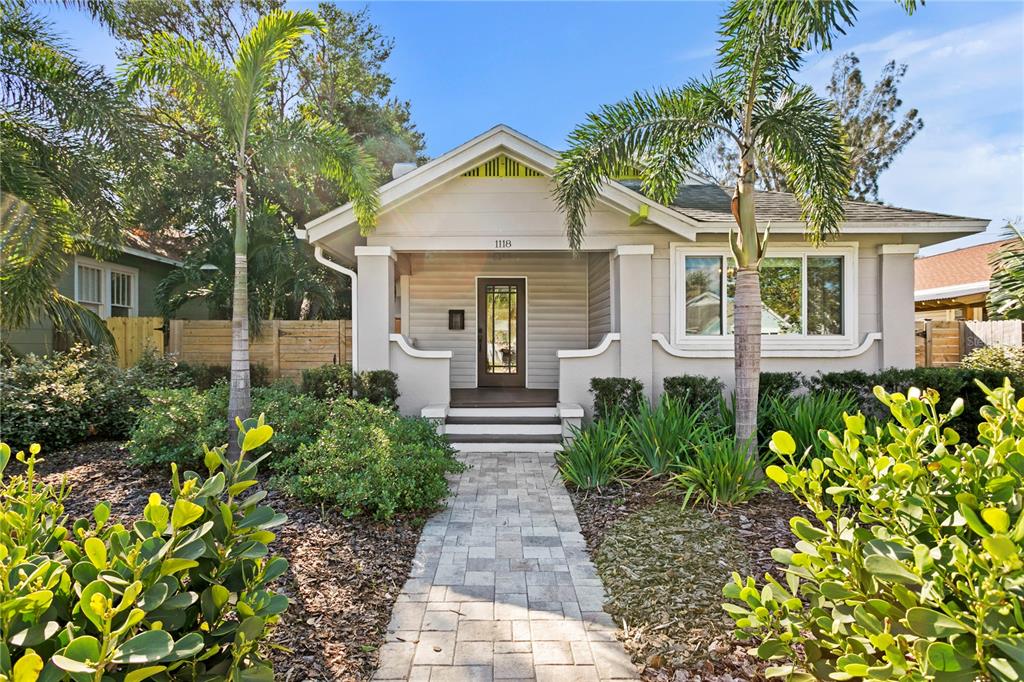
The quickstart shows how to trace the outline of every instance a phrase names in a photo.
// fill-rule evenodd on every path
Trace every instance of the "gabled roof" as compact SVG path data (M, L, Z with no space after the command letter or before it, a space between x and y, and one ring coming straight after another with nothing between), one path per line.
M992 270L989 259L996 250L1015 240L998 240L991 242L972 246L926 257L920 257L915 260L915 300L931 300L988 291Z
M505 125L498 125L443 155L389 182L380 188L381 213L385 213L420 195L432 187L455 177L500 154L505 154L547 175L552 175L559 158L557 152ZM599 190L599 200L628 214L638 213L643 205L649 206L646 221L692 240L696 236L695 221L675 209L652 202L637 191L618 182L608 181ZM307 223L304 231L296 230L297 236L316 242L333 233L357 224L352 205L349 203Z
M505 125L498 125L443 155L380 187L381 213L388 212L434 187L475 167L486 160L505 154L550 176L559 160L559 153ZM725 232L735 227L730 208L731 190L691 174L679 189L676 199L667 207L644 196L637 180L606 181L600 189L599 200L630 215L640 213L640 206L648 206L645 220L693 241L698 232ZM846 218L841 230L854 233L914 233L933 236L924 240L935 241L982 231L988 226L987 220L893 207L873 202L849 200L845 202ZM802 232L805 228L798 199L791 193L759 190L756 194L758 223L771 222L774 232ZM304 230L296 229L297 237L314 242L357 224L352 205L346 204L307 223Z

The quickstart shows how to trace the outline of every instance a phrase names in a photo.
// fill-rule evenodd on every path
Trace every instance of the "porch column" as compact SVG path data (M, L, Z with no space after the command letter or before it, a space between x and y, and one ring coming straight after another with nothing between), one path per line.
M893 244L879 246L880 267L881 271L880 294L882 345L882 368L913 368L915 364L914 268L914 259L919 247L915 244Z
M390 246L357 246L354 251L357 258L358 280L356 333L358 337L359 361L358 371L390 369L390 338L395 302L394 289L395 255Z
M633 377L643 381L648 400L653 396L652 301L652 265L653 245L624 245L616 247L613 267L618 291L616 298L618 326L621 335L620 348L620 376Z

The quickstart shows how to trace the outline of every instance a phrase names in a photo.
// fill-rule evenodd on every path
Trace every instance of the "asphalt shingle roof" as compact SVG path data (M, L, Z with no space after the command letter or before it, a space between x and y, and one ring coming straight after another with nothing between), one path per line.
M730 203L733 189L712 184L688 184L680 187L672 206L692 219L702 222L732 221ZM931 212L893 207L866 201L848 200L844 202L847 222L912 222L919 223L933 221L972 221L977 219ZM758 221L797 222L801 220L800 204L792 193L768 191L755 191ZM623 180L622 184L640 192L640 182Z
M999 240L930 256L917 258L915 262L915 289L920 291L953 286L970 284L990 280L992 270L989 259L994 252L1005 244L1012 243L1013 240Z

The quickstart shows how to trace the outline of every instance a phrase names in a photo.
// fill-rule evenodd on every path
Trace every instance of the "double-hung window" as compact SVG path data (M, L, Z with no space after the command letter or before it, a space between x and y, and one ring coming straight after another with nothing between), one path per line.
M841 246L816 249L807 247L769 248L769 254L761 261L760 276L762 307L761 332L769 344L795 342L805 345L848 340L854 335L853 324L855 248ZM681 345L708 342L732 336L734 328L735 261L726 249L679 245L672 251L675 284L673 294L674 342Z
M103 318L114 317L133 317L138 315L138 273L137 269L97 261L80 256L75 258L75 300Z

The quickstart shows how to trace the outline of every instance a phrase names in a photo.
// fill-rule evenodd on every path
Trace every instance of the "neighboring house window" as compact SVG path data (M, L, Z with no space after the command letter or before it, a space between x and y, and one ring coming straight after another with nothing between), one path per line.
M843 339L852 334L851 302L854 249L841 247L823 249L775 248L761 263L762 335L781 339ZM719 249L681 247L674 249L673 264L676 281L673 306L675 338L677 342L707 340L731 336L734 330L735 261L727 252Z
M133 317L138 315L137 301L138 273L137 269L113 264L103 263L82 257L75 257L75 300L104 318L113 317Z
M104 302L103 297L103 269L81 263L77 263L76 282L76 301L96 313L102 315Z

